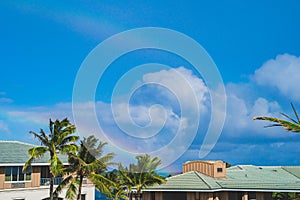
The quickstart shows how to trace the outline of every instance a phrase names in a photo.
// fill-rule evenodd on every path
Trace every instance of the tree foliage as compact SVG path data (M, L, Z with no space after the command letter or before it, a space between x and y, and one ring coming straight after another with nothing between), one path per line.
M53 200L54 197L53 188L54 183L53 182L55 177L63 174L65 169L62 162L59 157L59 154L65 154L74 152L78 149L75 143L79 137L74 135L76 128L75 126L71 124L69 120L66 118L61 121L57 120L53 121L50 118L49 123L49 134L46 134L42 128L39 133L31 131L30 132L36 138L41 142L41 146L37 146L32 148L28 150L30 157L23 168L23 172L29 167L34 160L39 158L49 152L50 176L50 189L49 194L50 200Z
M110 194L110 190L109 186L115 183L108 179L102 174L107 171L107 166L114 164L110 161L113 159L114 155L113 153L103 155L103 147L108 143L100 142L93 136L89 136L88 138L84 138L80 143L78 150L69 154L69 165L65 177L63 181L56 189L55 194L59 194L64 187L68 187L66 194L66 199L75 199L80 200L81 196L81 191L83 182L85 178L94 183L97 189L103 193Z
M161 164L161 160L157 157L153 158L152 159L150 155L146 154L144 155L140 155L136 156L137 162L137 164L130 164L128 168L126 167L124 168L120 163L119 168L120 172L122 175L124 185L126 185L127 186L129 191L132 191L132 187L136 189L137 196L139 199L141 192L142 189L155 184L160 184L165 183L166 179L158 174L156 172L157 167Z

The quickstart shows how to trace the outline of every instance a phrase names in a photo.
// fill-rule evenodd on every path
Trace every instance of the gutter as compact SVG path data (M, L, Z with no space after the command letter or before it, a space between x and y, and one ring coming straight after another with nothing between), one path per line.
M23 166L26 164L24 163L2 163L1 162L0 167L11 166ZM31 166L50 166L50 163L31 163ZM63 163L63 165L69 165L69 163Z
M146 192L291 192L300 193L300 189L286 189L288 190L280 189L274 189L276 190L268 189L214 189L210 190L192 189L144 189L141 191Z

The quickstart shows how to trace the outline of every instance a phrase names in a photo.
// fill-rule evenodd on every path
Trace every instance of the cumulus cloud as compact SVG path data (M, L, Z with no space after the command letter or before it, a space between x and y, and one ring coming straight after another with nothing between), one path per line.
M227 87L227 111L226 120L224 128L223 133L225 137L240 139L241 140L236 142L242 142L242 139L246 139L250 137L258 137L262 140L273 137L284 137L283 131L278 129L264 129L263 127L270 123L263 121L253 121L252 118L256 116L263 116L278 117L281 110L279 103L275 101L270 101L262 97L258 97L252 101L247 100L247 94L241 95L237 95L236 93L238 85L233 88L231 83L230 87ZM234 90L230 89L234 88Z
M12 109L7 113L8 118L16 120L21 124L34 123L32 127L26 130L37 130L43 127L47 128L48 118L61 119L67 116L79 128L81 136L95 135L102 140L109 142L108 150L118 153L117 159L125 163L135 154L149 152L162 158L165 168L186 151L186 155L191 156L191 159L198 159L199 149L203 141L203 136L207 130L207 125L210 120L211 114L209 113L210 107L209 91L202 79L193 74L191 70L181 67L176 69L162 70L157 72L144 74L141 84L146 86L131 94L133 98L128 102L121 99L114 104L99 102L70 103L61 103L50 106L40 107L29 107L25 109ZM247 83L240 84L232 83L226 85L227 97L227 111L225 125L219 142L208 157L218 159L228 159L232 157L239 161L246 158L234 156L238 151L250 157L254 154L255 149L259 149L262 156L264 150L262 144L266 144L270 149L280 148L287 145L293 135L289 135L281 128L263 128L269 122L259 121L253 121L252 117L260 115L278 117L282 108L278 102L257 93L257 85L250 81ZM266 68L270 66L269 61L256 71L253 80L258 81L266 78ZM201 117L204 127L199 127L199 122L195 122ZM6 128L0 120L0 129ZM217 96L219 91L214 91L213 95ZM73 112L77 113L73 120ZM277 58L273 62L283 59ZM271 86L268 82L263 84ZM193 141L194 147L190 146ZM222 156L224 153L229 156ZM269 155L270 151L265 153ZM215 112L219 112L218 108Z
M265 63L260 68L255 71L254 75L254 79L258 84L275 88L282 94L288 98L289 100L296 101L300 102L300 96L299 89L300 81L299 77L300 71L300 57L295 57L297 56L286 54L282 54L284 55L279 55L274 59L269 60Z
M120 102L112 105L114 112L114 116L111 120L115 121L117 127L127 134L127 136L122 135L117 135L118 130L114 129L109 137L118 145L122 145L122 141L126 141L126 145L121 148L126 148L131 147L130 151L139 152L151 152L155 155L162 157L164 161L163 166L166 166L176 159L189 147L198 131L200 117L200 113L204 114L207 110L208 90L203 81L192 73L193 72L182 67L174 69L162 70L157 72L144 74L141 84L144 87L138 87L139 91L132 92L133 96L127 99L134 99L130 105L125 102ZM130 139L128 135L135 137ZM176 153L173 152L176 147Z
M183 67L179 67L179 68L167 70L163 70L158 72L145 74L143 77L143 81L147 83L148 82L154 82L162 85L169 89L175 95L182 105L187 106L191 109L195 111L195 107L199 107L198 112L206 108L204 104L207 100L208 90L207 86L204 84L203 80L194 75L191 70L187 70L187 69ZM196 99L198 105L192 104L191 101L192 99ZM168 93L164 93L167 95Z
M110 142L109 150L115 149L121 155L125 155L127 151L134 154L139 153L152 153L161 157L164 161L164 166L166 166L179 157L189 147L198 131L200 112L205 113L207 109L206 104L208 100L208 90L202 80L193 74L190 70L181 67L176 69L164 70L153 73L144 74L142 84L155 84L145 90L135 93L134 98L142 100L129 102L121 101L114 104L110 104L98 101L99 102L69 103L61 103L50 106L32 107L28 107L25 109L18 109L10 110L7 115L22 124L32 124L28 130L37 130L41 128L47 129L48 122L49 118L54 119L61 119L67 117L77 126L80 136L87 136L94 133L99 139ZM144 98L150 94L159 94L154 98ZM125 153L120 153L120 149L124 149ZM161 100L156 103L155 100ZM174 148L178 149L175 152ZM74 111L76 113L73 117Z

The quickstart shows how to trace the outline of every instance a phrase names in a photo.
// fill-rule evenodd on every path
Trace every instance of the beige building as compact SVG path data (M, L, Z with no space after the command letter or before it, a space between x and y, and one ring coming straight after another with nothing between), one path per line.
M183 173L168 178L165 184L152 186L143 190L143 200L272 200L272 192L281 192L286 193L291 192L300 193L300 167L263 166L244 165L240 165L227 168L225 163L221 161L190 161L182 164L182 169Z
M48 157L43 157L32 163L31 167L25 172L22 172L22 169L25 163L29 158L28 153L28 149L32 148L34 145L24 143L15 141L0 141L0 200L38 200L47 199L49 196L49 181L50 179ZM95 200L95 186L85 181L82 190L82 200ZM62 177L56 177L54 180L54 185L56 186L62 181ZM65 188L62 193L59 195L60 199L64 199L66 190ZM67 157L61 156L61 160L67 165Z

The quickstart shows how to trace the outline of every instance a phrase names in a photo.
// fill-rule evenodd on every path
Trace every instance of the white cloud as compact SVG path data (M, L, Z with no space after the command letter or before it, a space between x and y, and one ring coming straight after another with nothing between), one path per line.
M109 149L116 149L116 152L121 152L117 148L128 148L126 150L138 153L149 152L154 152L160 149L163 149L159 154L164 160L165 166L177 158L188 148L197 132L198 124L196 122L201 112L205 113L208 90L202 80L194 75L191 71L181 67L181 68L158 72L149 74L145 74L143 78L144 84L150 83L156 83L167 88L175 94L172 98L176 97L178 102L180 102L180 108L178 108L179 104L168 105L169 102L160 105L153 103L153 99L144 98L145 102L139 102L139 104L129 104L126 102L119 102L113 105L102 102L91 102L79 103L73 106L77 114L73 120L72 103L61 103L50 106L34 107L30 107L23 109L12 109L6 113L9 117L20 124L31 124L28 130L38 131L40 127L47 130L48 119L62 119L68 117L77 126L81 136L86 136L91 134L95 134L99 138L110 143ZM163 88L151 88L145 92L159 93L159 98L164 99L169 99L170 92L165 92ZM112 105L115 110L114 116L111 110ZM142 97L146 94L142 92L138 94ZM199 109L195 109L195 104L198 104ZM181 111L183 109L187 110L185 112ZM176 152L173 151L176 147Z
M223 133L224 134L229 137L238 138L255 137L259 135L262 137L283 137L282 130L275 129L263 129L264 125L268 125L269 123L265 121L256 121L252 120L253 117L258 116L263 116L278 117L279 112L281 111L281 107L279 106L278 102L274 101L269 101L262 97L258 97L251 102L250 103L246 93L244 96L237 96L235 92L239 86L232 87L232 83L228 89L227 87L227 111L226 120ZM230 89L234 88L234 90ZM276 134L273 133L276 132Z
M148 82L152 82L163 85L167 88L176 96L178 100L182 105L187 107L192 110L195 110L196 106L200 108L195 111L198 112L205 110L205 101L207 101L208 91L208 87L204 84L203 80L194 75L191 70L187 70L187 69L183 67L179 67L179 68L167 70L163 70L158 72L145 74L143 77L143 81L146 83ZM198 105L193 104L191 100L196 100Z
M62 119L67 117L71 119L72 119L72 116L71 103L59 103L48 107L44 106L34 107L29 107L25 109L19 109L11 110L7 112L8 116L13 117L17 120L21 122L30 122L43 125L44 124L48 124L49 119L55 120L57 119L62 120Z
M265 63L260 68L256 70L254 75L254 79L258 84L273 87L277 89L282 94L288 98L288 100L295 101L300 101L300 94L299 89L300 81L299 77L300 73L300 58L292 55L286 54L282 54L284 55L279 55L274 59L269 60Z

